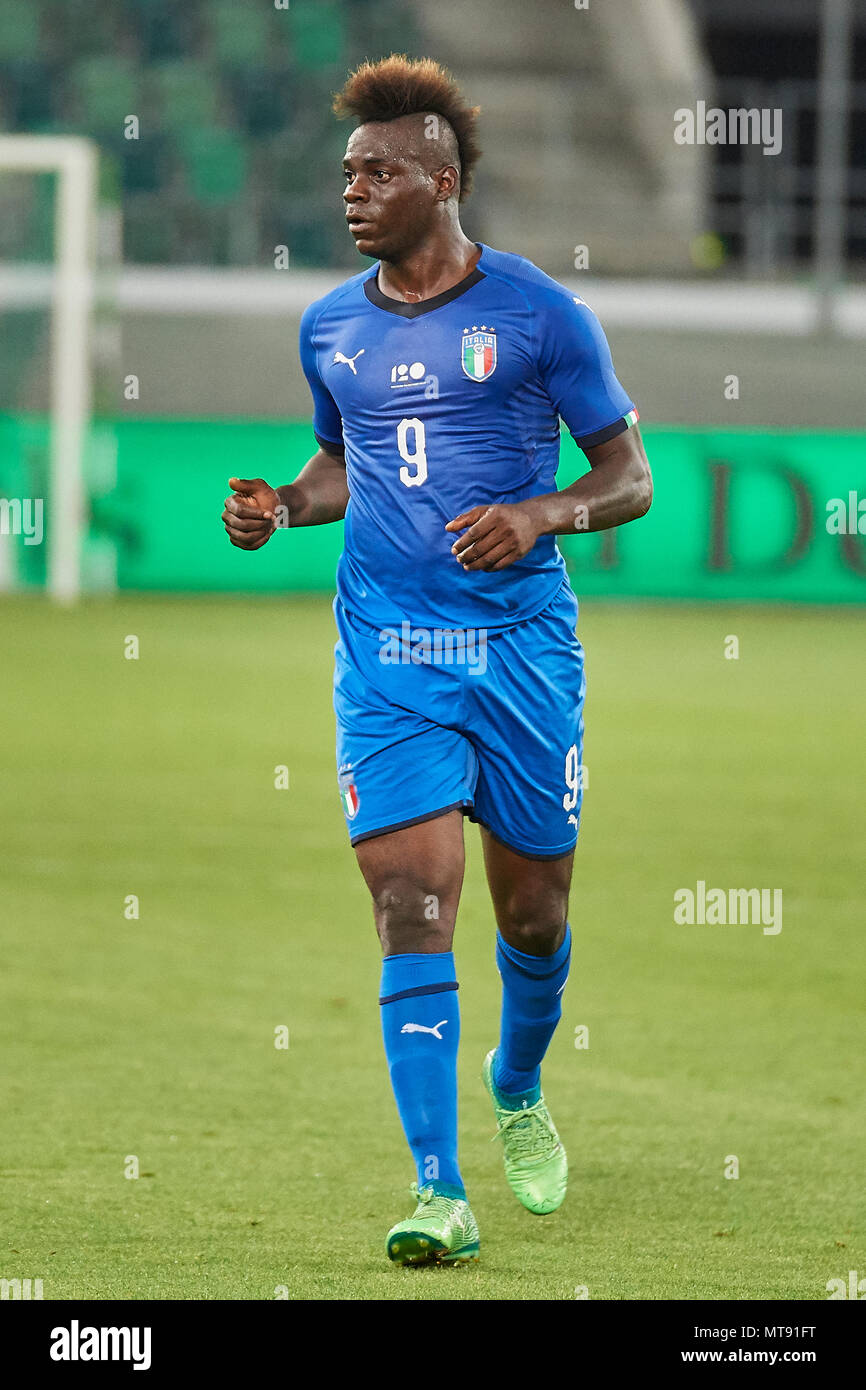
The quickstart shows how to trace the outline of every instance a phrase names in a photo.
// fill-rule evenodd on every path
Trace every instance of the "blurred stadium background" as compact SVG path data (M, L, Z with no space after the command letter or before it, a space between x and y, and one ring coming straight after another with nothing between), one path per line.
M294 1297L568 1297L588 1283L592 1297L824 1297L824 1281L866 1261L855 1199L863 1143L856 1112L857 961L862 958L862 710L866 537L826 529L828 500L866 494L863 397L866 320L866 2L862 0L535 0L535 4L294 0L0 0L0 698L6 951L2 1042L7 1068L5 1275L46 1276L46 1297L267 1297L285 1283ZM330 114L330 96L357 61L397 51L444 61L482 108L483 158L463 222L475 239L527 255L588 300L606 326L619 376L638 404L657 491L650 516L618 533L565 539L591 671L588 799L574 915L582 935L580 984L546 1073L580 1157L581 1205L529 1234L500 1191L475 1074L497 1012L488 909L473 849L461 928L468 1161L492 1238L490 1273L449 1286L392 1279L377 1253L404 1175L374 1017L377 955L333 788L329 671L338 526L281 535L255 556L231 549L218 519L231 473L289 482L314 447L296 337L302 308L362 265L342 224L340 161L347 131ZM777 940L748 929L687 936L670 922L674 889L713 880L785 887L786 927ZM674 111L696 105L783 109L783 150L675 143ZM94 217L82 242L54 174L14 167L22 137L64 137L80 190L94 174ZM309 1183L345 1214L348 1166L366 1173L353 1224L310 1237ZM23 499L45 499L43 543L22 534ZM720 1182L723 1156L743 1149L751 1182ZM289 1020L291 1079L268 1039ZM588 1021L599 1043L583 1058L568 1029ZM141 1155L143 1183L119 1182L126 1154ZM566 435L561 483L585 466ZM273 791L273 766L291 768L288 798ZM730 634L742 643L739 662L723 660ZM140 638L140 660L123 660L129 635ZM370 1126L346 1128L349 1101Z
M395 48L448 62L482 109L485 156L466 218L469 234L505 249L518 249L588 298L609 331L619 372L638 401L647 431L676 426L664 445L675 486L660 489L654 519L633 541L667 557L673 529L699 504L707 526L700 557L678 550L678 568L616 557L612 540L569 545L590 592L846 599L859 597L866 568L857 541L829 537L820 522L837 483L823 463L827 432L859 431L866 326L866 83L854 81L866 49L865 5L833 0L826 12L840 39L821 80L821 0L799 0L783 8L760 0L619 0L582 10L551 0L531 7L479 3L467 19L458 7L375 0L295 0L283 10L261 0L100 0L80 6L75 0L0 0L0 127L8 133L87 136L99 154L93 311L87 350L94 418L85 455L83 588L328 588L339 536L322 533L291 557L226 555L219 530L191 524L182 549L151 522L149 463L157 449L186 500L253 458L288 475L308 447L308 398L294 348L302 307L361 264L341 225L339 163L347 131L330 113L330 97L349 65ZM50 496L45 420L65 370L51 360L50 303L57 179L8 169L0 174L4 209L0 248L0 486L13 498ZM784 111L782 151L768 158L757 145L679 145L673 140L674 110L715 105ZM50 545L25 547L0 536L3 586L41 584ZM728 556L715 501L730 492L730 506L763 515ZM726 437L730 429L772 433L774 442ZM773 522L752 495L774 495ZM860 448L850 439L833 445L834 459ZM796 430L816 432L819 440L797 445Z

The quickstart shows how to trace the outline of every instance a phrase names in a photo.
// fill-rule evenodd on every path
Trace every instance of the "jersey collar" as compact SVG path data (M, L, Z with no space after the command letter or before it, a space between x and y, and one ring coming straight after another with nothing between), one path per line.
M362 284L366 298L377 307L404 318L414 318L438 308L460 297L486 276L480 267L484 257L484 245L477 243L481 250L481 256L472 271L462 280L447 290L431 298L414 303L400 301L384 295L378 285L379 262L373 269L370 275Z

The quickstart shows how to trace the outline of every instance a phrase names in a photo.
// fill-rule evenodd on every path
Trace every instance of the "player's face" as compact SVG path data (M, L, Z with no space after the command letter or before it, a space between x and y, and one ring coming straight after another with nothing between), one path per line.
M349 139L343 165L346 186L343 195L348 226L357 248L363 255L386 260L396 260L424 238L430 225L437 200L437 185L433 176L423 168L422 152L414 149L417 136L413 129L406 131L403 120L385 123L371 123L358 127Z

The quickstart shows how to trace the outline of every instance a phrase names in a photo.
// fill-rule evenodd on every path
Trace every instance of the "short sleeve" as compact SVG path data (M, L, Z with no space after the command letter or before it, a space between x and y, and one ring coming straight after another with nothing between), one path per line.
M315 327L319 312L319 306L311 305L305 311L301 319L299 343L301 364L313 398L313 430L317 441L326 452L343 453L342 420L334 399L322 380L318 367L315 337Z
M615 375L609 346L597 317L582 300L564 292L550 299L538 313L536 349L539 377L557 412L564 421L579 447L585 449L603 443L629 428L639 418L635 406Z

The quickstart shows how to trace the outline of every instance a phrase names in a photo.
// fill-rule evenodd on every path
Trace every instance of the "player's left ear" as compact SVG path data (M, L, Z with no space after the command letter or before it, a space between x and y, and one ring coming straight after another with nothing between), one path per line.
M446 166L435 173L434 177L437 185L437 201L444 201L453 196L459 195L459 174L454 166Z

